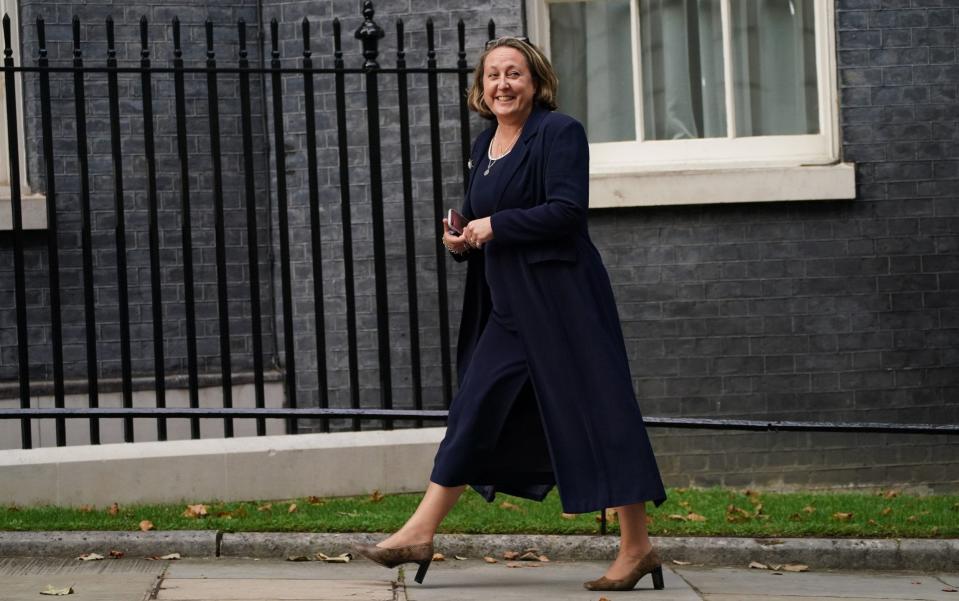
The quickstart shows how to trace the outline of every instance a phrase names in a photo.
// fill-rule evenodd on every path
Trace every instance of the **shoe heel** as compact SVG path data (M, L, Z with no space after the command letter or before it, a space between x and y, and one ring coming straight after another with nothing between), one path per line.
M419 563L419 567L415 576L414 579L417 583L422 584L422 583L432 559L428 559L423 562Z
M664 590L664 582L662 568L661 566L657 566L651 573L654 587L655 590Z

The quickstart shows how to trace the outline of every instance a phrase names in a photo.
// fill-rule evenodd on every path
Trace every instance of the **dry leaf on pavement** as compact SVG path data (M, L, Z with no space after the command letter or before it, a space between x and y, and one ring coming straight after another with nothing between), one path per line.
M101 560L105 557L93 552L89 553L82 554L75 559L85 561L97 560Z
M492 557L488 556L484 556L483 559L485 562L491 564L498 563L498 560Z
M503 553L503 558L506 560L514 560L519 557L520 553L516 551L507 551Z
M539 556L537 552L533 551L525 551L518 559L521 561L539 561Z
M691 565L691 562L687 561L679 560L675 560L675 559L671 561L676 565L682 566Z
M462 556L458 555L454 555L454 559L461 561L464 561L468 559L467 557Z
M343 553L339 555L335 556L328 556L321 552L316 553L316 558L329 563L347 563L352 560L352 555L349 553Z
M123 551L117 550L110 550L109 554L111 558L116 559L122 558L125 554Z
M151 521L147 520L143 520L139 523L139 527L141 531L148 531L154 529L154 525Z
M432 559L434 561L445 561L445 557L442 553L436 552L435 552Z
M754 569L762 569L764 570L769 569L769 566L759 562L753 561L749 563L749 568Z
M517 561L515 562L507 562L506 566L510 568L536 567L541 567L541 563L522 562L524 561Z
M299 556L288 556L285 561L300 562L311 561L311 558L301 555L297 555Z
M793 572L805 572L809 570L808 565L802 564L786 564L781 567L782 571Z
M54 595L59 596L73 594L74 592L72 586L64 588L56 588L51 585L47 585L47 588L44 590L39 592L39 594L44 595Z
M160 556L159 559L164 560L177 560L181 559L181 556L179 552L175 552L173 553L172 553Z

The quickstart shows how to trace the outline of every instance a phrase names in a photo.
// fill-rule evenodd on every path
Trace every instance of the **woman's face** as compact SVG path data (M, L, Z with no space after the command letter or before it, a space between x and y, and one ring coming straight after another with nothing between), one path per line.
M514 48L506 46L494 48L484 60L483 85L483 95L486 105L500 123L522 123L532 110L535 87L529 67L523 54Z

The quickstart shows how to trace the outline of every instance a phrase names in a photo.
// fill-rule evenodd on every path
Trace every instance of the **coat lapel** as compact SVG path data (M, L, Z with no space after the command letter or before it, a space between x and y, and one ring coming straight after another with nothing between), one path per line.
M479 165L492 137L496 129L495 125L480 133L472 155L470 159L469 172L466 191L465 190L464 214L468 219L472 219L473 217L469 201L469 192L479 169Z
M508 162L497 183L496 190L496 204L494 208L494 212L500 208L504 191L520 167L524 164L531 145L528 143L538 132L539 126L542 119L549 111L539 107L535 107L529 116L518 141L511 152L519 153L518 157Z

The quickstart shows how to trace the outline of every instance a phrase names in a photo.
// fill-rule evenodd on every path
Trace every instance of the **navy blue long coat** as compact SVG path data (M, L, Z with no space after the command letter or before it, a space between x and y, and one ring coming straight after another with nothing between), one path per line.
M564 511L578 514L652 499L658 506L667 498L632 386L622 331L608 275L587 230L588 188L588 144L583 126L573 118L537 107L532 111L512 152L521 154L505 166L512 171L499 174L498 204L490 219L497 253L472 252L456 259L468 262L464 304L457 348L458 371L461 382L491 310L484 260L502 277L510 308L526 352L532 386L515 405L533 406L533 411L512 411L487 465L476 468L487 476L471 485L491 502L497 491L539 500L557 483ZM495 131L495 125L478 135L472 150L471 165L478 165ZM547 474L524 481L516 475L541 472L548 451ZM468 191L462 213L472 220ZM477 169L471 170L469 183L475 178Z

